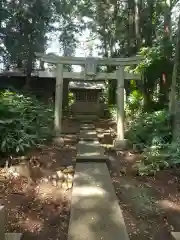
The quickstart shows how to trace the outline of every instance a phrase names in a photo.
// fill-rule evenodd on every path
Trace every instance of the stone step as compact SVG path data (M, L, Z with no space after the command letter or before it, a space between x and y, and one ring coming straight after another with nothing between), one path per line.
M22 236L22 234L20 233L6 233L5 236L5 240L20 240Z
M97 163L95 162L99 163L98 162L102 163L107 161L108 160L108 156L104 155L106 156L100 156L92 157L88 156L90 157L78 156L77 155L76 159L77 164L79 161L79 163L92 162Z
M76 165L74 181L72 195L72 199L70 221L68 235L68 240L101 240L99 239L108 240L129 240L126 228L122 214L115 192L112 182L106 163L77 163Z
M80 129L81 130L95 130L95 125L93 124L81 124Z
M180 232L173 232L171 233L174 240L180 240Z
M95 130L80 130L80 139L83 140L92 140L97 139L98 141L97 136L97 134Z
M99 138L95 137L97 138L83 138L79 137L79 141L87 141L85 142L91 141L89 142L95 141L93 142L99 141Z
M85 162L83 161L103 162L107 160L107 156L104 155L104 148L100 145L99 141L79 141L79 143L77 145L77 155L76 159L77 163L78 161Z
M83 124L93 124L93 121L91 120L87 120L89 119L85 120L87 119L83 120L80 120L80 123Z
M75 118L78 120L82 121L86 121L91 120L89 121L96 120L99 118L97 115L91 114L83 114L85 115L81 114L76 114Z

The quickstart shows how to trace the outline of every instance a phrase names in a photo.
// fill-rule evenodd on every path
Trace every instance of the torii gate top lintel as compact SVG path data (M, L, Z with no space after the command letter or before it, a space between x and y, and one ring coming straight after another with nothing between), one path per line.
M79 65L83 65L87 63L88 62L93 62L97 64L102 66L106 65L119 66L119 65L124 66L128 66L133 64L137 64L144 59L140 56L129 57L127 58L104 58L90 57L92 56L86 57L65 57L59 56L55 54L50 54L36 53L35 55L41 59L42 61L54 64L64 64Z

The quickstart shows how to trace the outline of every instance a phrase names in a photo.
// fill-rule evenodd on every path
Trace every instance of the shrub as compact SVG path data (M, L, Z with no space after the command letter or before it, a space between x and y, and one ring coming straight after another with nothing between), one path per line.
M180 164L180 146L177 144L171 144L167 143L169 144L163 144L156 146L152 146L144 152L144 159L140 160L137 164L137 168L139 172L139 175L155 175L156 173L157 172L163 169L171 167L175 167Z
M51 136L52 129L51 129L53 117L52 107L44 104L40 102L35 98L31 96L27 96L22 94L14 93L9 91L5 91L0 93L0 114L1 118L0 123L0 150L1 154L15 154L24 152L26 149L31 147L36 144L46 140Z
M129 96L125 105L126 115L126 117L130 117L135 115L138 115L136 114L142 112L143 106L143 97L141 92L137 90L134 90Z
M167 110L161 110L163 111L158 111L150 113L146 113L140 112L133 118L128 120L127 127L126 136L132 143L139 144L143 144L145 148L146 147L155 146L167 143L171 141L171 130L169 114L168 114Z
M175 166L180 163L180 146L175 144L171 144L172 135L171 130L170 118L167 110L160 111L156 111L151 113L145 113L140 111L134 114L128 118L126 137L134 144L141 146L144 150L143 154L143 158L137 164L137 168L140 175L153 175L160 170L168 167Z
M109 111L111 119L113 119L115 122L117 119L117 108L114 106L109 106Z

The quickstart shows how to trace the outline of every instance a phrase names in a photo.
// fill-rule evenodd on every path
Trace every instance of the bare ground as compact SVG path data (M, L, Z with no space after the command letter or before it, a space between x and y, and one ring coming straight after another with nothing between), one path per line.
M1 179L0 184L1 196L0 194L1 203L5 205L6 213L7 216L6 223L7 232L24 232L23 239L30 240L58 239L65 240L67 239L68 225L69 221L70 209L71 193L74 169L74 161L76 154L76 148L77 136L73 133L79 131L79 127L77 123L71 120L63 122L63 127L64 133L70 132L70 135L64 134L65 143L65 147L60 148L52 144L47 145L29 152L9 169L8 172L1 168Z
M131 240L145 240L149 239L158 240L172 240L171 231L175 231L180 232L180 169L172 169L160 171L153 177L143 177L137 176L134 166L136 162L140 159L141 155L135 154L131 154L128 152L114 152L107 149L107 153L110 156L108 164L109 169L120 205L123 211L123 214L129 235ZM97 122L96 125L100 132L108 132L108 128L115 130L115 124L114 123L106 121L101 122ZM107 137L107 141L102 144L111 144L114 136L112 131L110 131L113 138Z
M3 179L4 173L2 168L0 185L1 191L1 202L4 203L7 211L7 232L24 232L23 240L41 239L66 240L67 238L70 209L72 181L73 175L74 159L76 155L76 144L78 135L73 133L79 133L79 123L65 120L63 125L65 144L65 148L58 148L52 144L29 152L26 157L31 162L33 166L28 165L30 168L27 175L24 170L21 176L12 175L9 179ZM180 182L179 170L168 169L160 172L154 177L142 177L136 176L133 168L134 164L141 156L137 154L130 154L127 152L119 152L117 153L107 149L107 153L110 157L108 162L108 166L124 217L129 235L131 240L145 240L149 239L160 240L171 240L170 231L180 231ZM110 121L95 122L100 139L104 145L112 144L114 136L115 124ZM70 181L64 182L60 179L49 178L49 176L53 176L59 171L63 172L65 167L66 170L70 167L70 172L65 175L70 177ZM33 181L28 184L28 174L30 175ZM101 133L106 133L105 138L101 139ZM27 162L26 159L20 162Z

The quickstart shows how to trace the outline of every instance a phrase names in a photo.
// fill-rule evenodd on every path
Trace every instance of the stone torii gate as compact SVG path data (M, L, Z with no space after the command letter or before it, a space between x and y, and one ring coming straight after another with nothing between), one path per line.
M142 76L127 73L124 69L126 65L127 66L137 64L143 59L139 56L127 58L99 58L89 57L85 58L81 57L61 57L54 54L48 54L36 53L36 56L41 59L41 61L57 65L56 66L56 71L55 75L56 79L55 109L55 115L54 124L56 136L60 136L62 128L62 103L63 79L69 78L67 79L88 80L86 81L94 80L92 81L98 80L102 80L106 79L111 80L117 80L117 137L114 143L114 147L118 149L123 147L126 145L126 141L124 138L124 80L129 79L140 80ZM63 71L63 65L85 65L85 71L80 73ZM110 65L118 67L116 71L112 73L96 73L97 65L104 66ZM47 76L44 72L39 72L40 77Z

